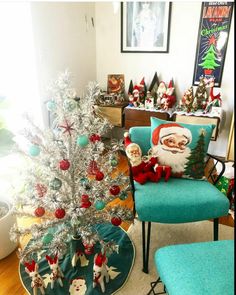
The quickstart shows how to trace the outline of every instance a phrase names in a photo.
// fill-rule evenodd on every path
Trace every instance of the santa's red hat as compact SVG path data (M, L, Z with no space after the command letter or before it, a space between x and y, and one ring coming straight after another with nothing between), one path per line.
M162 124L156 128L154 130L152 134L152 143L155 145L159 144L160 141L162 144L162 140L163 138L173 134L176 134L184 136L188 141L188 143L190 143L192 139L192 135L190 130L176 123L169 123L165 124Z
M140 89L138 85L135 85L133 89L133 93L135 91L139 91Z
M125 132L124 135L124 142L125 148L132 147L136 146L137 147L141 150L138 144L132 142L131 140L128 132Z

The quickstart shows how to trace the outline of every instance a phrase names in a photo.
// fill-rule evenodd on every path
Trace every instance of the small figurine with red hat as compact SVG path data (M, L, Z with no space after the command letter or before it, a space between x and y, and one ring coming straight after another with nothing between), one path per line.
M51 279L51 289L55 288L54 287L55 282L56 282L57 280L61 287L63 287L63 283L62 280L64 277L64 275L61 270L59 266L59 262L58 255L53 256L55 257L51 257L48 255L46 255L46 259L48 262L49 266L51 270L50 281Z
M168 87L162 97L161 102L161 107L162 109L167 111L173 107L176 102L176 97L174 93L173 81L171 79L168 86Z
M126 148L126 152L127 156L129 159L132 169L131 168L133 179L139 183L142 184L146 183L148 181L154 182L158 182L159 180L162 176L163 172L165 172L165 180L166 182L169 178L171 174L171 168L166 166L166 167L159 165L156 157L149 157L147 161L143 160L142 157L142 153L141 149L139 145L131 142L128 132L125 132L124 137L125 137L124 142Z
M38 294L38 289L39 289L42 295L46 294L45 293L45 285L44 281L41 276L40 276L38 272L38 268L39 268L37 263L33 260L30 262L26 262L24 263L25 267L25 270L29 275L31 279L31 286L33 290L33 294L36 295Z
M110 278L107 268L107 262L108 260L105 254L104 252L104 254L100 252L101 253L97 253L94 258L93 273L93 288L94 288L99 284L103 293L105 292L105 287L104 278L107 284L108 283Z

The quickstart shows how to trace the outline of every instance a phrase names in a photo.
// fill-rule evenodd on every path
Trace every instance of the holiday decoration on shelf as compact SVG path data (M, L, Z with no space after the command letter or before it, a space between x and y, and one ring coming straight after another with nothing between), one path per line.
M173 83L173 79L172 81L171 79L165 93L163 95L161 101L161 108L164 110L168 111L170 109L175 105L176 101L176 97L174 92L175 90Z
M154 97L155 102L156 101L157 95L157 91L159 84L159 80L157 74L157 72L155 72L154 76L151 83L149 87L149 91L152 97Z
M165 181L169 181L168 180L171 174L171 167L169 166L162 166L158 164L157 159L156 157L152 157L152 156L147 159L144 160L142 157L142 153L141 149L139 145L135 143L132 143L130 138L128 132L125 132L124 137L124 142L126 149L125 148L126 153L131 165L132 176L135 181L141 184L145 184L148 181L154 182L158 182L164 173L165 175ZM113 222L117 222L115 221L113 220Z
M221 94L219 93L215 95L214 95L213 91L214 87L214 78L210 78L207 82L208 87L210 88L209 95L206 107L204 112L206 113L211 111L211 110L213 106L217 107L221 107L222 105Z
M147 94L145 100L145 109L153 109L154 107L154 96L153 98L150 91L147 91Z
M185 92L180 103L180 109L184 111L189 113L190 111L191 113L193 101L194 100L193 93L193 88L192 86L188 88Z
M139 98L141 103L144 104L144 101L147 93L147 89L144 77L143 77L140 83L137 85L139 90Z
M173 108L176 102L175 88L174 87L173 80L170 80L168 87L166 85L164 81L161 81L157 89L157 97L156 104L158 109L161 109L167 111L172 108Z
M32 238L26 246L19 250L20 262L26 265L26 270L32 278L32 289L40 288L42 295L44 286L40 276L36 276L38 267L35 261L38 253L46 251L49 265L52 270L52 278L51 285L53 289L53 282L57 280L61 286L63 275L60 270L59 262L64 260L75 238L83 241L84 249L76 249L70 251L71 261L74 256L73 266L75 266L81 250L87 255L91 255L94 251L94 246L97 245L96 252L101 251L103 240L96 229L96 225L109 224L114 228L112 218L116 217L122 221L133 222L133 211L119 204L111 206L106 205L115 199L121 200L130 190L129 177L117 170L119 149L122 145L112 143L106 147L102 140L102 136L112 127L107 120L97 114L95 104L96 98L99 92L99 86L91 81L88 85L86 95L77 100L75 91L72 87L71 74L65 70L50 87L50 102L46 106L51 113L53 120L51 128L47 130L42 130L27 116L27 128L22 132L29 144L29 148L25 150L20 149L21 154L30 160L25 176L25 189L23 193L17 195L15 199L14 212L20 216L35 217L40 218L40 222L27 227L22 228L16 225L11 229L11 239L16 240L31 233ZM106 253L112 250L114 246L111 242L106 248ZM28 262L33 260L32 265ZM68 289L65 294L69 293Z
M200 77L199 82L199 84L196 90L194 98L193 105L192 103L193 109L194 111L201 110L205 110L205 109L207 105L208 96L207 94L206 85L204 77Z

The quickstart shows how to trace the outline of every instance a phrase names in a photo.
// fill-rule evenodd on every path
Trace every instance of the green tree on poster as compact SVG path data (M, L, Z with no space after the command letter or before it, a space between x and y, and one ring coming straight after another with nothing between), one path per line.
M188 156L188 161L186 165L185 171L185 175L189 176L189 177L197 179L201 179L204 174L204 154L205 156L204 150L205 140L204 142L205 134L205 130L203 129L201 129L199 138L197 144L195 148L191 150L191 153L189 157Z
M203 62L198 66L202 66L203 69L205 69L204 71L206 75L212 73L212 69L213 71L215 68L220 66L220 65L216 63L216 52L212 43L209 48L206 52L206 55L202 58Z

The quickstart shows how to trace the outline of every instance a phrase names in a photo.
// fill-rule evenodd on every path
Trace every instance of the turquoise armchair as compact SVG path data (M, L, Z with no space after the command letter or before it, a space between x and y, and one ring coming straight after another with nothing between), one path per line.
M216 160L215 164L221 165L221 171L216 179L212 175L213 169L211 169L208 178L211 178L213 184L208 181L176 178L170 178L167 183L161 179L158 183L148 182L143 186L133 180L130 173L135 208L138 218L142 223L142 237L143 259L143 272L148 273L149 252L151 236L151 226L152 222L161 223L180 223L193 222L214 219L213 226L214 231L213 239L218 241L218 231L219 217L227 215L229 207L229 200L214 186L224 172L225 167L223 162L216 158L208 155L208 159L213 158ZM144 156L150 148L151 127L132 127L129 131L132 142L139 144Z

